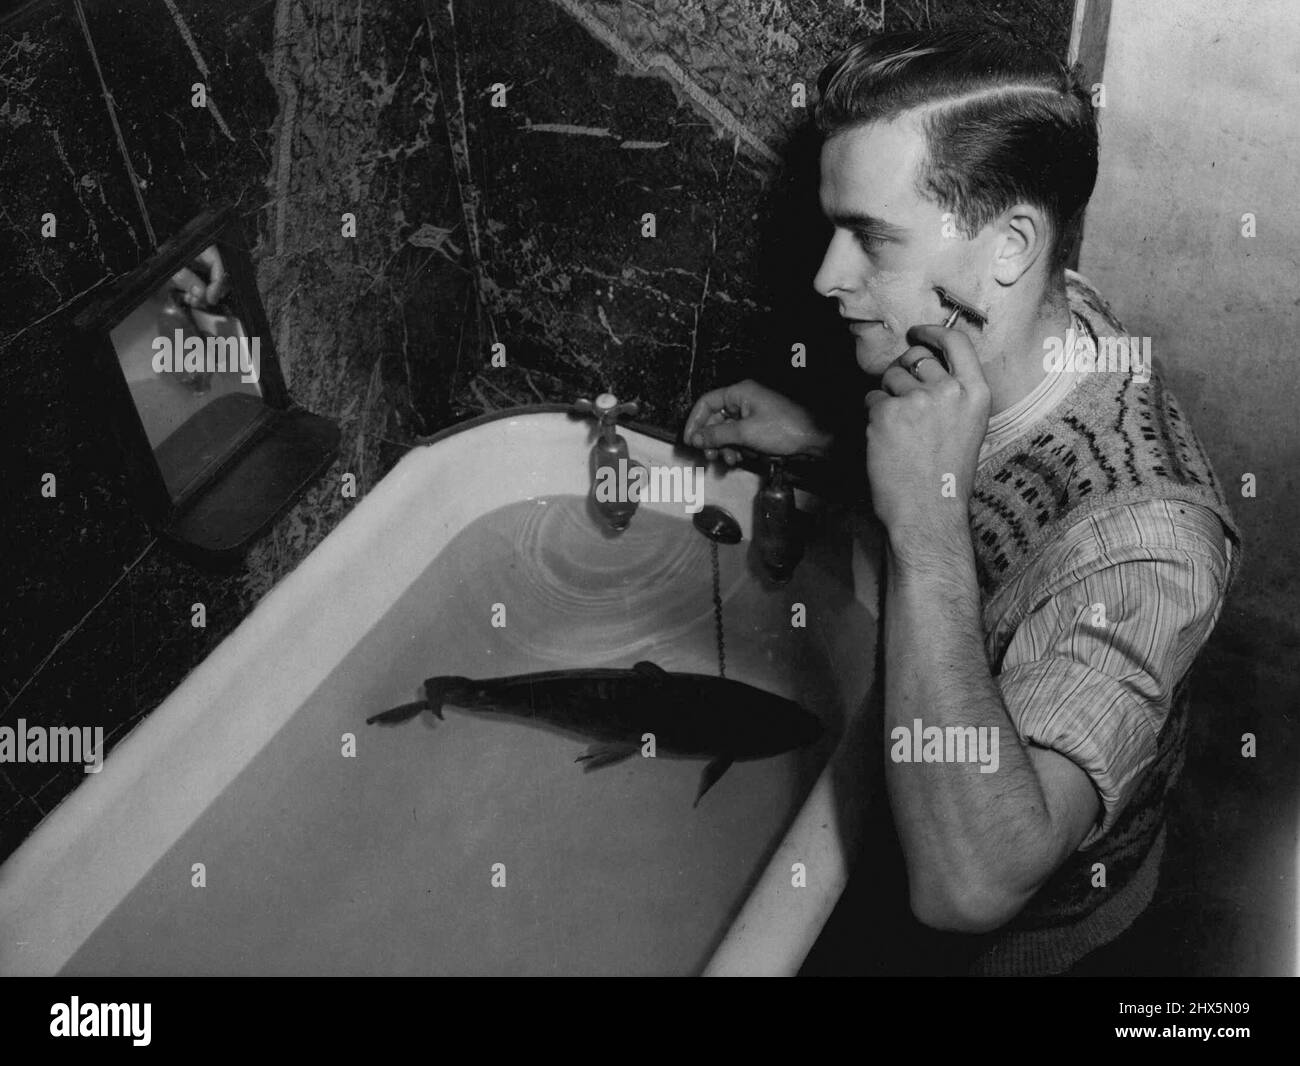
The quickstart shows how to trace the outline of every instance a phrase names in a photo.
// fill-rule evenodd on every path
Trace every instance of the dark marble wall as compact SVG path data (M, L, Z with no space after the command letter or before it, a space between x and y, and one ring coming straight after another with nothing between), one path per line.
M887 25L1000 24L1063 51L1070 4L1063 0L848 5L830 0L598 3L587 0L459 0L449 3L38 0L11 11L0 28L0 233L0 350L10 511L3 530L4 646L0 723L104 725L110 746L143 718L355 504L337 489L343 472L355 473L363 495L416 437L489 409L611 390L643 401L645 421L676 427L698 391L752 373L779 378L794 339L814 352L808 376L783 385L810 396L852 364L809 289L822 237L812 194L807 110L791 107L791 83L813 86L820 66L853 34ZM260 288L293 399L342 425L341 458L231 575L202 573L168 554L129 504L101 402L67 328L75 312L216 200L234 203L256 260ZM0 858L85 776L78 767L0 766ZM487 364L492 343L506 344L507 366ZM207 628L190 626L191 604L206 605ZM209 106L191 107L193 83L205 84ZM344 211L357 216L356 238L340 235ZM46 211L58 217L57 237L39 234ZM45 472L58 477L54 499L38 492ZM656 215L656 237L641 236L642 213ZM492 107L493 84L504 84L506 107Z
M0 184L3 198L0 286L17 297L0 302L0 372L3 376L7 510L3 531L3 723L103 725L110 747L172 690L252 606L240 579L203 574L165 554L126 498L122 469L85 356L70 340L71 317L116 277L136 266L212 199L227 194L251 220L261 209L276 97L262 66L274 12L256 3L193 6L174 20L165 4L83 5L48 2L25 5L0 25ZM0 854L7 854L85 774L77 767L6 763L0 770ZM212 85L220 106L207 112L189 106L194 81ZM194 630L188 620L193 602L205 603L210 625ZM49 211L57 217L57 236L41 238L41 217ZM40 495L41 476L56 475L57 496Z

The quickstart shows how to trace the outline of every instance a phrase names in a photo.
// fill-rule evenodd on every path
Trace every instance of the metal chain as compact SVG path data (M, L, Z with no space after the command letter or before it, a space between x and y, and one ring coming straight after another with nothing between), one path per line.
M723 626L722 603L720 588L720 575L718 545L716 541L711 540L712 590L715 618L715 623L720 677L725 678L725 647Z

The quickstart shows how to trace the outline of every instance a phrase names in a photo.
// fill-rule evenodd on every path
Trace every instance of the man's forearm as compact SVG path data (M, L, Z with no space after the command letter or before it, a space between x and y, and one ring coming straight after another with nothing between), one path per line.
M1008 716L998 688L990 673L983 643L974 555L967 535L949 549L922 559L909 559L892 549L887 552L885 722L886 748L896 751L892 731L902 726L911 736L917 718L926 727L988 730L982 736L998 738L996 772L983 772L972 754L967 762L885 761L891 804L907 863L913 908L922 920L942 928L977 931L998 926L1014 914L1050 868L1050 818L1041 784Z

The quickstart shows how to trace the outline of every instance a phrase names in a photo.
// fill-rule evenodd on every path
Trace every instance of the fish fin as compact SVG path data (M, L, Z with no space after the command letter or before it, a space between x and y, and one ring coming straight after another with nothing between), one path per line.
M426 699L409 703L369 716L366 720L367 724L379 723L384 724L395 724L410 720L415 717L422 711L429 708Z
M720 755L707 764L701 776L699 789L693 807L697 807L700 801L709 790L725 773L730 767L735 759L729 755Z
M427 706L437 719L444 720L442 709L446 690L451 682L464 679L445 677L436 677L425 680L424 686Z
M647 661L640 661L633 665L633 670L644 678L658 682L663 682L671 680L671 675L653 662Z
M634 755L639 750L636 744L615 743L613 744L593 744L588 747L585 753L577 757L574 762L585 762L584 771L589 771L616 764Z

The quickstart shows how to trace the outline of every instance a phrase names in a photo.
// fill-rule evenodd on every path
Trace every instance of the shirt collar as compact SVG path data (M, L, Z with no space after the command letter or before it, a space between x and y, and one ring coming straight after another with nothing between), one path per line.
M1070 392L1078 382L1079 375L1074 372L1048 372L1030 393L1012 405L991 417L980 451L980 464L999 452L1024 432L1027 427L1050 413ZM1081 334L1092 334L1087 325L1075 311L1070 309L1071 324L1065 339L1065 351L1070 352Z

